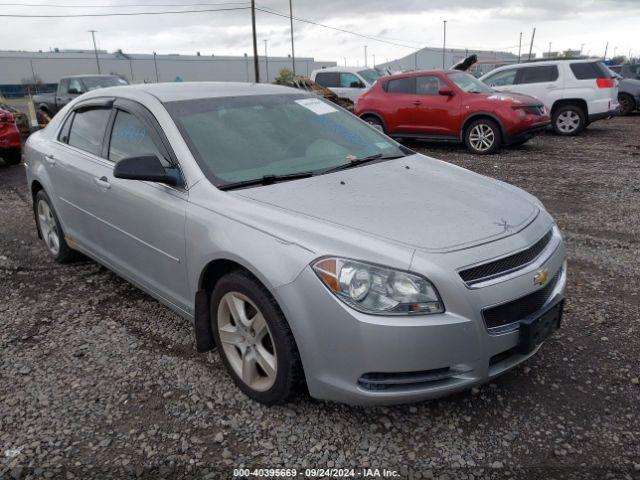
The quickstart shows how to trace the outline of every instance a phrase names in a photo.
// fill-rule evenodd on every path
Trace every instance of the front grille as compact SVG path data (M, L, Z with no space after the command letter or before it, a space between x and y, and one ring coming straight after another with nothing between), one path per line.
M447 367L443 368L415 372L389 373L375 372L363 374L358 381L359 386L364 389L374 391L380 391L418 387L433 386L437 383L447 379L462 372Z
M497 306L484 309L482 313L487 328L491 329L511 324L525 318L541 309L549 299L560 277L562 270L560 270L549 282L546 286L532 293L509 302Z
M553 235L553 231L549 230L542 238L530 247L512 255L487 263L466 269L459 272L460 277L468 284L472 284L514 271L523 267L532 262L547 246Z

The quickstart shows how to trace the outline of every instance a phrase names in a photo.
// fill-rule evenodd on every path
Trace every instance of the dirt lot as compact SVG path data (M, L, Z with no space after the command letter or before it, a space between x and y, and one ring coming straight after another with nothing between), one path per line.
M569 256L568 304L563 328L529 362L484 387L437 401L386 408L363 408L318 402L305 397L284 407L266 408L248 400L231 384L216 354L196 355L190 324L91 260L62 267L52 262L37 239L22 167L0 169L0 478L59 477L231 478L235 467L372 467L396 469L400 478L549 478L640 479L640 298L640 116L595 123L579 138L538 137L523 147L488 157L474 157L458 146L412 145L421 152L521 186L538 196L556 218L567 240Z

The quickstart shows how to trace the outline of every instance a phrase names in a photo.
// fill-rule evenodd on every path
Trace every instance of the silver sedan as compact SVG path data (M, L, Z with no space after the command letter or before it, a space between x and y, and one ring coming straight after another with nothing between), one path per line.
M566 277L564 243L553 219L536 198L517 188L409 150L335 105L301 91L276 86L222 83L174 83L107 88L83 95L60 111L46 129L30 136L25 149L28 182L32 193L37 230L49 253L60 262L71 261L78 252L92 257L194 323L196 349L203 352L216 347L233 381L252 399L267 404L282 403L302 388L317 398L357 404L380 404L421 400L463 390L501 374L536 353L546 338L560 325Z

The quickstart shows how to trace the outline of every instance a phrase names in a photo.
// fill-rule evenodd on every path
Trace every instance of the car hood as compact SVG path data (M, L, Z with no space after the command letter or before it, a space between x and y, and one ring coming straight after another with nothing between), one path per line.
M489 100L502 101L512 103L516 105L535 105L543 103L538 99L529 95L522 94L505 91L496 91L489 93L482 93L481 95L485 98Z
M536 218L540 210L530 196L517 188L447 163L419 155L413 155L408 157L366 165L334 173L298 180L232 192L239 197L310 218L415 248L438 252L458 250L497 240L516 233L524 228Z

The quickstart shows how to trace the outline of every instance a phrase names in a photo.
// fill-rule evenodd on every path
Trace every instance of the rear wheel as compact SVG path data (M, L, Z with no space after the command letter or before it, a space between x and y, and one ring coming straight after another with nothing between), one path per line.
M483 118L473 121L466 129L464 138L466 146L472 153L484 155L494 153L500 147L502 142L501 133L498 124L492 120Z
M577 105L564 105L556 109L553 114L553 128L556 134L566 136L576 135L586 128L586 115L583 109Z
M21 149L10 149L6 150L0 151L0 155L7 165L16 165L20 163L22 158L21 153Z
M248 396L254 400L264 404L271 405L286 402L297 390L302 380L302 367L296 344L290 329L278 305L265 288L250 275L242 271L237 271L229 274L218 281L211 295L211 319L215 342L225 367L237 386Z
M58 263L67 263L76 258L76 252L70 248L65 240L63 232L56 214L47 195L43 190L39 190L34 198L34 212L37 226L40 236L44 242L48 252Z
M619 114L625 116L631 114L636 107L634 100L630 95L623 93L618 94L619 108Z

